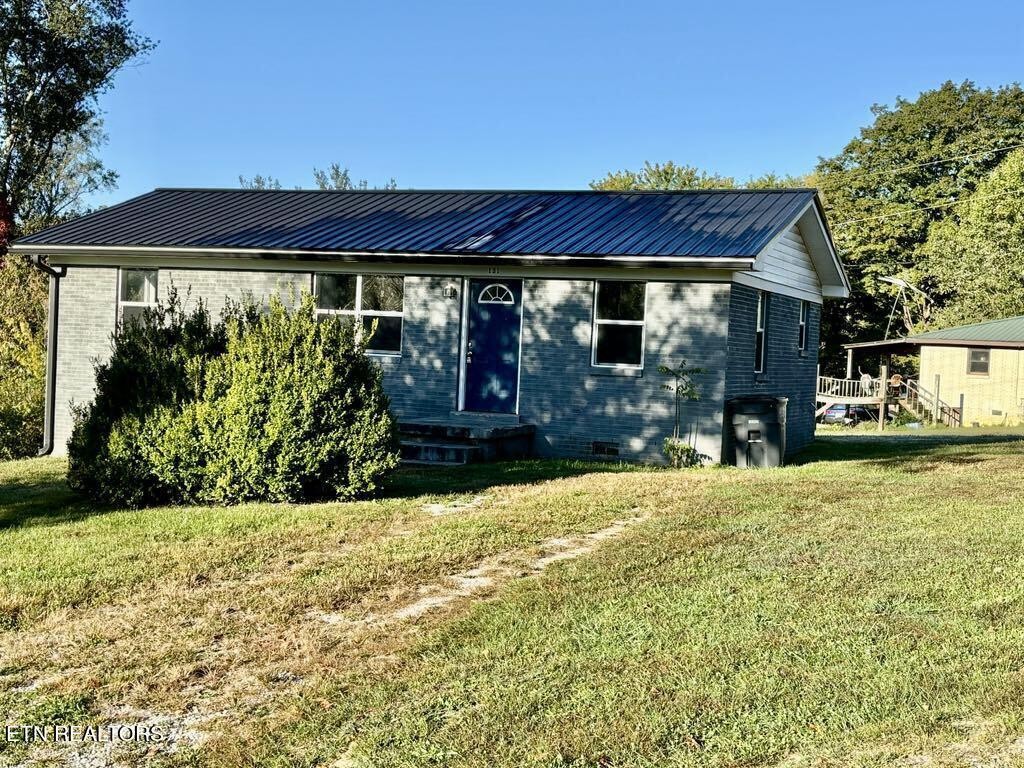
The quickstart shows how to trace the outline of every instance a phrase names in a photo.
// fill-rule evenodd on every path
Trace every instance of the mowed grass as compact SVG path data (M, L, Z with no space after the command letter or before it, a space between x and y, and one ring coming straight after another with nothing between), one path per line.
M126 707L166 715L209 712L204 743L159 756L161 762L192 765L489 766L1015 765L1024 756L1024 450L1018 434L930 434L910 437L841 436L822 438L797 466L760 472L714 469L682 472L543 461L398 476L384 499L347 504L103 512L77 503L60 486L61 463L37 460L0 466L0 601L7 626L0 638L0 698L9 720L103 721ZM433 584L490 558L504 558L523 574L414 619L377 621ZM527 566L548 539L585 534L633 517L643 519L584 555L535 572ZM153 755L125 752L125 763L151 764ZM14 744L11 758L36 755Z

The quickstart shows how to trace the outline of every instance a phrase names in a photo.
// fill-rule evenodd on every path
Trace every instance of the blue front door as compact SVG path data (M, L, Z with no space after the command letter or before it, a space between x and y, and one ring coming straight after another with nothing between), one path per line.
M470 411L501 413L515 413L517 405L521 315L522 311L522 281L471 279L468 283L468 308L464 384L464 409Z

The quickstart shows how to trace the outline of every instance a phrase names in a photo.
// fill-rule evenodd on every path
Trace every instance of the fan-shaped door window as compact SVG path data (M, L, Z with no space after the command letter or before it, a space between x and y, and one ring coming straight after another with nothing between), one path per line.
M514 295L508 287L502 284L494 283L486 286L482 289L478 297L478 303L483 304L494 304L511 305L515 304L515 300Z

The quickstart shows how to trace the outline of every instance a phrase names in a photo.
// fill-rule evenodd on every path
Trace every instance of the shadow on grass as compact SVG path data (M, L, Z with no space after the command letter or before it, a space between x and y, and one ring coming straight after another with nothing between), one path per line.
M466 465L458 467L407 467L399 469L386 482L382 496L386 498L395 498L475 492L495 486L510 485L524 485L594 473L656 471L653 467L633 464L593 461L539 459Z
M983 461L987 455L984 451L951 453L944 450L974 446L978 447L1023 442L1024 433L1010 434L991 434L943 432L919 434L907 433L873 435L864 433L818 435L814 443L793 461L796 466L819 462L852 461L865 461L882 468L913 468L923 471L951 464L975 464Z
M0 483L0 530L27 525L60 523L81 518L97 512L106 511L84 501L71 491L62 475L47 476L29 481L19 481Z
M413 498L421 496L478 492L494 486L509 485L524 485L594 473L652 471L650 467L632 464L593 461L545 460L529 460L449 467L400 468L387 479L379 498ZM0 531L23 526L57 524L111 511L110 507L94 504L75 494L67 485L63 472L47 471L27 480L8 480L0 483Z

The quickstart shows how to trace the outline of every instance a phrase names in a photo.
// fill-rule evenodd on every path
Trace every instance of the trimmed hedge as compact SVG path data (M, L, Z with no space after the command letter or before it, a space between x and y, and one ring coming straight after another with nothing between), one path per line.
M318 320L311 297L305 295L299 307L291 311L274 298L264 312L252 305L230 309L223 322L213 325L202 305L186 316L176 298L143 321L121 329L110 362L97 367L97 396L93 404L78 410L70 446L70 485L96 500L130 506L164 503L236 503L244 501L305 501L352 498L377 490L384 475L398 464L397 434L378 368L365 354L351 320L334 316Z

